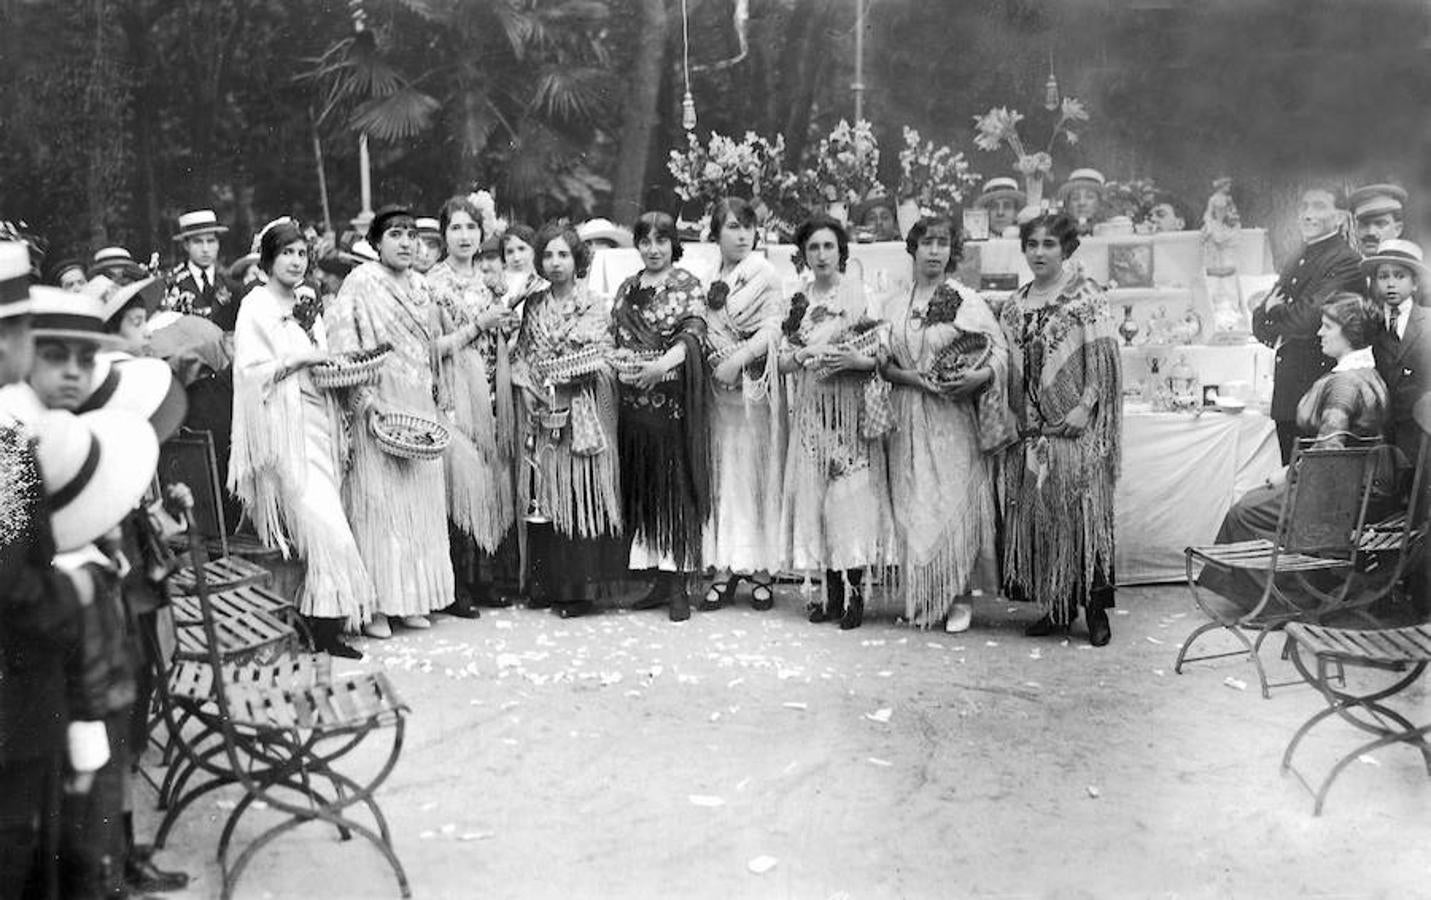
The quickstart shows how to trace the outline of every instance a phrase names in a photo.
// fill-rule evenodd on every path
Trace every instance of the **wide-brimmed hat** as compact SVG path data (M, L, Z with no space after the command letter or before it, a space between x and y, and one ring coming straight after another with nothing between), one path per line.
M577 225L576 230L578 238L585 242L600 240L610 241L617 247L628 248L634 246L633 236L630 230L616 224L605 218L594 218Z
M999 199L1012 198L1018 206L1022 206L1026 201L1027 196L1013 177L1000 176L989 179L985 182L981 192L975 202L976 207L984 207Z
M17 241L0 241L0 319L29 314L30 310L30 260L29 253L25 245Z
M177 241L183 241L193 237L209 234L219 235L228 232L228 227L219 223L215 211L208 209L202 209L183 213L178 220L178 230L173 239Z
M167 363L161 359L135 357L127 353L110 352L96 355L91 391L78 407L77 412L84 413L102 409L123 411L140 416L147 420L161 443L174 435L182 424L188 411L187 394Z
M101 348L117 348L123 345L123 339L106 331L103 313L103 303L99 298L86 293L67 292L51 286L37 286L30 289L31 332L35 339L54 339L86 342Z
M438 219L430 217L419 217L415 219L415 226L420 236L428 236L440 238L442 235L440 222Z
M1081 186L1092 186L1101 193L1106 185L1106 177L1096 169L1088 168L1080 168L1071 172L1067 180L1058 188L1057 195L1060 202L1066 198L1073 188Z
M1354 217L1360 219L1388 213L1401 212L1409 194L1402 188L1394 184L1380 183L1363 186L1354 190L1348 197L1348 205Z
M52 530L58 552L80 549L114 528L136 507L154 477L158 459L158 442L152 429L139 415L113 410L102 410L78 416L64 411L47 411L39 416L35 429L38 438L36 449L43 484L47 495Z
M380 255L372 244L367 239L359 239L352 244L350 252L358 264L365 262L374 262L379 261Z
M1390 239L1382 242L1377 248L1376 252L1362 260L1361 267L1366 276L1374 276L1377 265L1385 263L1405 266L1417 272L1419 281L1423 284L1431 283L1431 269L1426 265L1422 248L1414 242L1402 239Z
M100 249L95 253L87 272L88 276L92 278L98 275L111 275L116 272L127 277L140 277L146 272L125 247L113 246Z
M165 295L165 284L156 276L151 276L144 279L121 286L108 296L104 304L104 320L109 322L138 299L143 305L148 315L153 315L158 309Z

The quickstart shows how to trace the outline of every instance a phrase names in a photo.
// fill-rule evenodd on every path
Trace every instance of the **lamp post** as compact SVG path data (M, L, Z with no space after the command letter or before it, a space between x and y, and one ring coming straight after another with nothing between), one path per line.
M865 87L863 76L863 53L866 3L872 0L854 0L856 17L855 34L855 77L851 87L854 98L854 115L856 123L863 119L863 94Z
M359 137L360 190L361 208L358 219L368 220L372 217L370 161L367 132L361 131ZM355 33L360 35L365 29L366 15L362 5L362 0L349 0Z

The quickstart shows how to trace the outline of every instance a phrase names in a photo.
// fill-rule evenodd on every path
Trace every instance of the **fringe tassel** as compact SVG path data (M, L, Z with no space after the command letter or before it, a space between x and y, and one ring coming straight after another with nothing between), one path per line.
M980 568L981 557L992 544L992 529L995 515L992 490L979 491L977 502L952 513L932 557L923 561L906 556L899 570L898 578L905 600L905 614L908 620L922 627L928 627L944 619L955 601L972 590L975 574ZM991 563L991 557L983 562Z
M621 535L622 531L618 461L613 450L617 445L614 376L607 372L598 374L593 383L581 386L578 391L590 392L607 442L607 450L592 456L580 456L572 453L570 427L565 428L560 442L553 448L545 448L546 437L539 434L537 443L544 484L542 504L560 534L582 538ZM518 501L524 509L530 498L531 478L521 478ZM519 410L524 426L534 428L524 408Z
M623 425L619 432L620 459L622 467L622 508L627 529L640 542L652 546L674 562L679 571L700 571L704 516L689 500L692 489L690 471L676 456L679 452L680 420L674 420L672 429L660 430L633 423Z

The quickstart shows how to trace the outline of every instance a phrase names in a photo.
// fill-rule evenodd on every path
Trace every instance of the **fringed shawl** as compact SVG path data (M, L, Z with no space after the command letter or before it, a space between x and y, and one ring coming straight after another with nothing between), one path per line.
M1067 621L1070 600L1080 586L1091 586L1096 565L1112 566L1114 543L1114 488L1121 469L1122 402L1121 361L1105 295L1083 272L1077 270L1056 301L1040 311L1028 304L1029 284L1020 289L1003 308L1002 324L1012 346L1009 400L1019 419L1023 441L1005 467L1009 503L1005 572L1059 622ZM1081 403L1091 410L1088 425L1080 437L1069 439L1043 433Z
M290 306L263 285L258 285L243 299L234 336L234 399L228 487L243 502L263 543L290 555L292 504L302 492L306 481L305 412L302 390L310 376L304 369L280 381L275 380L281 359L288 354L327 348L322 321L313 322L311 337L295 319ZM325 408L335 454L332 471L340 471L344 434L341 411L331 395L308 386Z
M763 361L746 368L745 389L747 398L755 400L770 396L778 403L779 374L777 353L781 324L785 311L778 275L773 266L764 256L751 253L727 273L722 275L718 264L711 281L712 287L723 282L729 292L718 308L706 307L707 341L712 355L721 356L742 348L763 349Z
M622 523L619 496L619 465L616 455L616 380L610 367L566 384L546 385L537 371L557 359L592 347L611 350L610 319L605 302L579 283L568 297L559 299L546 290L526 299L521 330L514 349L513 383L524 389L519 412L526 425L524 434L535 435L538 451L547 443L549 433L539 428L538 419L543 408L570 409L570 418L554 448L540 455L544 478L542 503L560 534L582 538L622 534ZM585 430L582 423L594 424L593 433L582 435L583 447L574 447L575 431ZM525 503L530 497L529 478L520 478L519 502Z
M694 274L675 266L653 296L639 290L640 274L628 278L618 289L612 311L612 333L617 347L663 354L679 343L685 347L685 361L675 370L679 373L682 416L677 420L689 481L682 496L643 497L645 509L625 509L628 523L641 525L645 537L689 572L700 568L702 531L711 509L711 441L709 368L704 352L707 330L704 288ZM635 452L636 436L622 435L623 443ZM629 384L620 384L621 392L637 390ZM637 464L637 468L662 467L653 459L648 467ZM676 448L661 448L668 453Z

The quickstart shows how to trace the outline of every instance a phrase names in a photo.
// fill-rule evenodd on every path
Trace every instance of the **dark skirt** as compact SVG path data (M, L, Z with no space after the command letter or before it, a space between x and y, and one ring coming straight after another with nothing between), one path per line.
M530 563L530 593L557 602L595 599L597 585L625 575L628 543L622 536L603 536L588 538L563 535L549 523L527 525Z
M670 380L644 392L622 386L619 413L619 437L623 518L628 542L639 541L675 561L680 571L698 571L701 567L701 551L704 517L699 514L698 493L687 452L682 380Z

